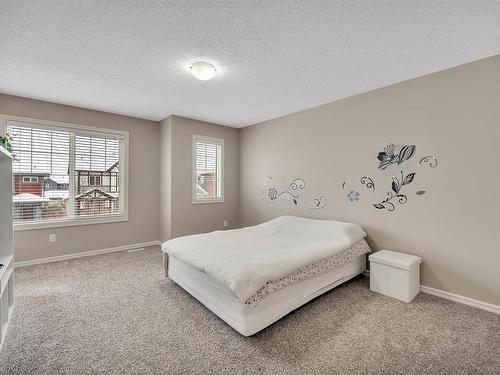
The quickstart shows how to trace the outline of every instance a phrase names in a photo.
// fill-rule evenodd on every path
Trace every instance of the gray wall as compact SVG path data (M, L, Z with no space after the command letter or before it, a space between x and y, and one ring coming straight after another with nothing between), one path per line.
M500 248L498 234L500 219L500 55L469 64L245 128L241 130L240 207L240 225L256 224L283 214L335 219L360 223L369 235L369 242L376 249L386 248L423 256L422 284L495 304L500 304ZM390 189L390 176L384 176L377 168L377 156L388 143L416 144L416 157L435 154L440 164L434 169L425 166L417 167L414 181L403 188L409 199L405 205L397 205L395 211L377 210L371 204L384 199ZM281 199L271 208L262 193L266 176L272 176L275 182L300 177L307 181L299 205L310 201L316 196L323 195L329 200L327 206L321 210L294 207L293 203ZM347 180L347 189L359 191L361 195L359 202L351 203L340 185ZM371 176L376 183L376 191L372 192L358 182L362 176ZM416 195L417 190L427 190L423 196Z
M238 172L239 164L239 129L232 128L185 118L177 116L171 116L161 122L162 146L162 194L163 198L161 230L162 240L190 234L207 232L223 228L224 219L228 221L228 228L234 228L237 224L237 219L239 199L239 176ZM192 204L192 134L221 138L225 139L224 174L224 203Z
M15 261L22 261L114 247L144 242L159 240L160 236L159 218L160 214L159 202L160 198L160 125L156 122L40 101L0 94L0 113L53 121L57 121L99 127L129 131L130 136L129 155L129 220L125 222L21 231L15 232L14 237ZM49 233L56 233L57 243L48 243Z

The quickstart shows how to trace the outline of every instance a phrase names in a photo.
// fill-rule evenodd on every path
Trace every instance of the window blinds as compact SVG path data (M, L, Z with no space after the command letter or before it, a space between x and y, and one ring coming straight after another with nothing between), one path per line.
M123 137L85 131L69 128L55 128L12 121L7 121L8 131L12 137L13 169L13 193L14 223L35 222L44 222L52 220L67 220L87 217L118 215L123 212L121 192L124 188L120 171L120 162L123 158Z
M74 176L75 196L76 198L74 211L76 216L89 215L116 214L120 212L119 195L120 190L119 181L119 140L115 139L110 139L94 136L82 136L76 135L75 140L75 167Z
M222 198L222 140L210 140L200 137L194 137L194 174L195 178L193 182L194 186L193 198L197 200L208 200Z

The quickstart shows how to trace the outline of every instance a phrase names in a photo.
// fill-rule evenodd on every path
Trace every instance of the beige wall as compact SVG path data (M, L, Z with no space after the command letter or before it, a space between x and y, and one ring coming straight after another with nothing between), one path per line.
M172 221L171 212L171 201L172 166L171 162L172 158L172 118L170 115L160 123L161 131L160 145L161 151L160 170L160 176L161 180L160 185L161 194L160 205L160 240L165 241L171 238L171 225Z
M422 284L500 305L499 247L496 233L500 220L500 160L498 149L500 138L500 56L480 61L357 96L239 130L171 115L161 123L0 94L0 113L130 131L130 186L128 222L15 232L15 261L20 261L112 247L222 229L224 220L228 220L230 226L254 224L284 214L359 222L369 234L369 241L374 249L387 248L423 256ZM191 201L192 134L225 138L225 203L193 205ZM384 198L390 187L390 177L382 175L377 168L376 156L387 143L416 144L417 156L435 155L440 162L435 170L425 166L416 169L416 179L404 189L409 201L392 212L375 209L372 204ZM313 198L323 194L329 201L323 210L293 207L290 202L280 200L271 208L263 198L262 190L267 175L280 183L300 176L307 182L298 205L310 204ZM348 188L362 193L358 203L349 202L341 185L346 180ZM376 181L376 192L371 192L358 182L366 174ZM57 233L57 243L48 243L48 233ZM426 190L426 195L416 196L417 190Z
M20 261L49 257L151 241L160 240L160 229L159 225L160 209L158 202L160 198L160 125L156 122L150 121L34 100L0 94L0 113L46 120L64 122L111 129L125 130L129 131L129 181L129 220L126 222L44 229L16 232L14 236L15 260ZM48 243L49 233L56 233L57 243Z
M240 223L247 226L284 214L335 219L360 223L369 235L369 242L376 249L386 248L423 256L422 284L495 304L500 304L500 241L498 235L500 222L500 55L469 64L245 128L241 130L240 207ZM434 169L424 166L417 168L414 181L404 189L409 201L392 212L375 209L371 204L383 199L390 188L390 177L383 175L377 168L377 155L387 143L416 144L416 157L435 154L440 164ZM321 210L292 207L290 202L282 201L271 208L261 199L263 183L267 175L275 179L300 177L307 181L303 196L306 200L322 194L329 200L327 206ZM348 182L347 188L359 191L362 197L358 203L349 203L341 186L343 180ZM365 175L372 177L376 183L376 191L372 193L358 181ZM419 190L427 190L426 194L419 196L414 193Z
M67 227L16 232L14 237L16 262L133 244L222 229L224 220L228 221L228 229L237 225L238 201L239 130L171 115L160 123L156 122L40 101L0 94L0 113L10 115L129 131L130 154L129 171L129 222ZM211 136L225 139L224 203L201 204L193 205L191 199L192 134ZM49 233L56 233L57 243L48 243Z
M162 191L165 196L162 205L162 218L161 231L163 240L184 235L207 232L223 228L224 219L228 221L228 228L233 228L237 224L239 188L238 178L239 158L239 130L223 126L175 116L171 116L162 122L162 148L165 152L162 157ZM224 203L192 204L192 138L193 134L225 139L224 172Z

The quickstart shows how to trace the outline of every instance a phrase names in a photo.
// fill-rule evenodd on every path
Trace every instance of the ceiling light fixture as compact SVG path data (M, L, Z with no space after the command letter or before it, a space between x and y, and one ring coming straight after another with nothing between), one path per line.
M200 61L192 64L192 65L189 69L192 75L196 78L204 81L212 79L216 74L217 72L215 66L207 62Z

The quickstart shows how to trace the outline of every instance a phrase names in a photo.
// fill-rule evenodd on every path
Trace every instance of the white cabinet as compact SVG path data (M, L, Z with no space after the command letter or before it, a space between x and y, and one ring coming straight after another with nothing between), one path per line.
M0 146L0 262L3 266L0 269L0 348L1 348L6 332L9 320L12 313L14 302L14 284L13 277L14 273L13 254L13 236L12 213L12 160L11 155Z
M421 258L417 256L405 254L388 250L381 250L369 256L370 266L370 290L407 302L409 302L420 292L420 268Z

